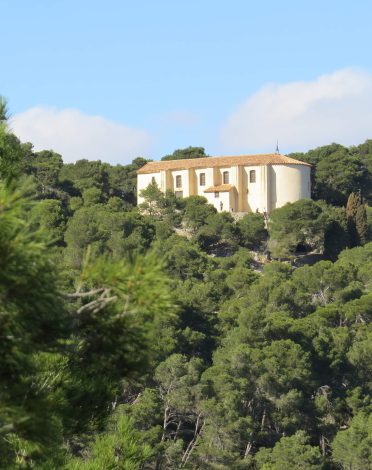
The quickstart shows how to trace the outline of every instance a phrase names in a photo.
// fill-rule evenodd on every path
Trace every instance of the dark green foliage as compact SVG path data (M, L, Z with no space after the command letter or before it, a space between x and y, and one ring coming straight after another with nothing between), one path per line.
M284 437L275 445L273 449L263 449L257 453L256 459L255 459L260 469L265 470L265 469L286 470L290 468L305 470L320 470L325 468L318 448L309 444L309 439L304 432L300 431L290 437Z
M154 452L149 445L143 442L143 437L139 431L135 429L135 422L120 412L116 412L114 417L111 421L109 428L106 432L98 435L92 444L87 458L79 458L71 459L64 468L67 470L101 470L106 469L141 470L146 462L153 456Z
M164 194L159 188L155 181L149 184L145 189L141 191L141 195L144 199L144 203L140 204L139 209L155 223L159 221L165 222L170 229L179 225L182 217L181 212L184 205L184 201L175 197L174 192L168 191Z
M288 156L313 164L312 171L312 197L315 199L324 199L328 204L345 205L348 197L351 192L357 192L363 188L368 188L369 175L368 170L364 164L366 158L362 158L361 153L366 150L359 150L353 147L349 149L335 143L330 145L311 150L305 154L301 153L292 154Z
M372 414L368 415L363 413L360 413L354 417L348 429L339 431L335 438L333 445L333 460L346 469L364 470L372 467Z
M342 259L334 265L329 262L298 269L292 275L283 265L273 264L264 272L264 276L248 290L238 303L237 308L240 312L238 328L231 330L220 349L214 354L214 366L205 373L211 401L206 409L208 423L198 447L198 455L213 468L212 463L231 468L240 456L248 457L260 446L272 446L273 441L280 439L282 431L289 434L306 429L311 439L318 432L319 439L313 439L311 448L307 439L300 439L304 448L298 457L307 455L305 448L309 451L309 463L305 459L302 465L318 464L322 468L318 450L314 447L320 440L324 451L348 414L351 392L358 394L359 406L368 406L369 387L360 389L359 384L367 384L366 375L356 375L358 369L360 374L370 374L369 355L367 348L368 340L364 332L370 320L361 312L371 312L371 306L362 292L371 280L366 274L371 268L371 246L367 245L363 252L353 250L346 252ZM280 446L277 455L279 465L281 454L283 464L296 456L285 455L285 448ZM260 452L264 462L271 462L272 452L268 450ZM350 333L357 328L359 332L356 336L354 346L350 348ZM354 293L349 292L351 284L355 285ZM349 385L347 390L342 385L346 380ZM330 306L317 309L317 305Z
M144 249L149 247L155 235L155 229L149 220L145 218L135 211L129 212L118 210L109 205L98 204L81 208L75 211L74 215L68 222L64 238L67 245L65 253L66 261L68 265L74 268L80 268L86 248L90 246L93 254L96 255L107 253L112 253L114 257L129 257L138 252L143 252Z
M144 202L140 205L140 209L141 209L146 213L151 216L156 215L160 216L161 214L164 203L164 198L165 198L164 194L160 189L155 181L153 181L144 189L140 192L140 196L144 198Z
M182 280L185 280L191 278L202 279L210 263L209 259L204 253L200 252L197 246L189 243L182 237L173 234L161 247L162 255L161 255L165 262L166 267L172 278L176 277Z
M83 205L83 201L82 197L74 196L76 197L71 197L69 200L69 209L73 212L74 212L78 209L80 209Z
M205 149L202 147L191 147L191 146L184 149L178 149L174 151L171 155L167 155L161 158L162 161L169 160L191 159L208 157L209 156L205 154Z
M2 455L1 465L6 469L13 462L39 461L42 465L45 459L62 462L62 440L74 433L82 433L101 425L122 378L131 376L139 378L154 356L162 355L168 348L168 344L156 342L167 330L169 321L167 316L174 308L166 287L167 281L156 259L150 255L133 263L102 258L86 262L77 281L77 291L68 295L68 305L60 290L63 283L49 256L41 234L33 231L35 222L23 223L25 214L30 208L30 203L18 192L11 192L2 186L0 193L0 259L2 268L0 274L0 313L3 328L0 409L0 431L5 437L0 443ZM50 202L54 205L57 201L44 200L33 209L40 214L40 226L47 228L48 217L43 219L43 206Z
M104 170L104 165L99 161L78 160L75 164L65 164L60 174L60 180L63 187L67 182L71 182L77 190L81 193L85 190L92 187L103 189L106 183L107 176Z
M265 222L262 214L251 213L246 215L241 219L239 220L237 225L240 231L241 241L242 246L251 249L258 249L262 244L267 237L267 231L265 227Z
M22 160L24 156L22 145L16 136L7 132L5 124L0 123L0 178L4 180L8 184L16 178L20 176L22 168Z
M1 96L0 97L0 124L2 124L6 122L9 116L9 114L6 100Z
M37 183L37 187L38 191L42 197L47 197L47 195L52 195L56 193L58 187L59 175L63 167L62 156L52 151L44 151L33 153L30 151L25 160L25 167L26 173L34 175Z
M351 193L348 199L346 208L346 212L348 224L351 246L356 246L360 244L364 244L368 239L368 228L367 215L365 207L362 203L361 198L359 193Z
M334 144L302 155L313 163L314 195L327 201L301 200L270 213L268 232L261 214L250 214L237 221L228 213L219 213L201 197L178 199L171 193L163 194L155 184L145 190L145 204L140 212L135 208L136 170L147 161L140 158L123 167L85 160L63 166L60 155L48 151L34 153L31 144L21 144L6 128L6 109L0 100L0 314L2 327L0 377L0 468L163 470L179 469L236 470L370 468L371 464L372 359L372 243L368 243L368 208L360 202L359 185L365 201L369 193L365 168L370 168L371 142L349 149ZM267 241L274 258L295 258L299 252L322 252L328 259L298 268L263 257ZM190 148L174 152L171 158L205 157L204 148ZM346 210L343 206L350 193L354 192Z
M51 243L59 245L63 244L64 233L66 226L66 220L61 201L54 199L44 199L34 206L31 211L32 220L36 228L40 227L46 232Z
M0 182L0 315L2 328L0 377L1 381L0 406L0 433L3 437L0 442L1 461L0 466L8 469L14 461L16 452L25 453L25 458L39 458L48 449L60 446L62 441L60 417L52 415L55 405L48 394L46 388L37 383L36 376L38 369L34 356L41 353L51 353L57 349L58 341L65 335L65 318L62 298L59 289L57 272L47 254L42 235L32 231L31 224L24 221L31 206L20 191L13 192L8 190Z
M85 191L93 188L101 190L101 194L100 198L102 202L106 201L111 197L118 197L125 202L125 206L129 208L136 204L137 180L137 176L136 171L145 164L147 160L140 158L135 158L131 164L125 166L119 165L113 166L99 161L91 162L87 160L80 160L73 164L64 164L59 175L59 187L61 191L72 197L81 196Z
M195 240L202 249L209 253L213 251L217 246L222 244L223 247L233 251L237 248L239 241L239 231L233 220L232 214L225 212L221 213L216 213L208 216L205 220L205 222L195 234Z
M83 191L82 196L84 206L92 206L96 204L98 204L102 202L102 193L101 189L93 187Z
M372 207L366 206L365 205L366 213L367 223L368 231L367 233L368 241L372 241Z
M162 330L173 307L169 294L166 288L167 280L153 255L145 258L138 258L134 264L123 261L110 262L108 258L99 258L93 262L89 262L83 269L78 281L77 292L68 296L73 300L79 301L71 306L78 312L78 328L76 332L77 337L74 346L74 351L69 364L75 380L67 385L67 393L75 413L70 419L69 425L75 432L92 422L92 409L97 423L107 412L107 403L117 393L120 379L129 376L139 379L145 368L150 362L153 354L158 354L162 349L166 350L166 345L157 344L157 340L162 337ZM103 370L107 380L92 380L96 370ZM91 406L87 409L84 404L88 397Z
M358 235L358 239L360 245L364 245L368 240L369 236L368 231L368 226L366 210L365 206L362 204L358 207L355 218L355 222L356 230Z
M362 189L364 197L366 201L370 206L372 203L372 140L366 140L364 143L352 149L356 153L359 155L363 165L367 169L367 173L363 181Z
M303 199L294 203L288 203L281 208L277 209L270 214L270 217L268 229L270 237L269 244L269 250L274 258L289 258L294 255L297 250L305 251L313 251L324 252L324 244L325 234L329 221L328 217L321 205L309 199Z
M326 227L324 237L324 253L331 259L336 259L337 256L341 251L350 246L350 236L348 223L345 209L340 207L328 206L326 210L329 220Z
M187 226L188 227L195 231L204 225L208 216L215 214L217 211L212 205L208 204L206 198L199 196L190 196L184 200L185 209L184 210L184 220Z
M133 160L131 164L124 166L120 165L112 166L105 164L105 169L108 176L108 196L115 196L121 198L129 205L136 205L137 185L137 176L136 171L144 165L149 160L139 157Z
M348 153L347 149L339 149L329 154L325 158L320 160L316 168L316 178L317 198L326 200L327 202L335 204L345 204L345 195L358 188L362 184L362 180L364 176L364 170L361 161L357 156L353 156Z

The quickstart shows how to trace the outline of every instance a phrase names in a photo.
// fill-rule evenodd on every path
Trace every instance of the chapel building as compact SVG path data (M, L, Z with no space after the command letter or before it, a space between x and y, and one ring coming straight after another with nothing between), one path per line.
M238 213L256 212L267 213L288 203L311 197L310 174L311 166L307 163L278 154L231 156L149 162L137 171L138 193L138 203L144 202L140 192L152 182L156 182L163 193L170 189L178 197L187 197L193 195L203 196L219 211L240 212Z

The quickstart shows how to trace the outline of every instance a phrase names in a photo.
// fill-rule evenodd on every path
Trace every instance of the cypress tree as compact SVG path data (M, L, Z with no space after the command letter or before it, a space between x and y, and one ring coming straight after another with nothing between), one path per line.
M356 230L360 244L363 245L366 243L368 236L368 229L367 216L365 206L366 205L360 204L357 210L355 220L355 224Z
M350 218L355 220L357 210L361 203L359 194L357 193L351 193L349 196L346 207L346 211L347 217L349 220Z
M348 228L350 239L350 244L352 247L359 245L359 238L356 226L356 218L358 209L361 205L360 195L356 193L351 193L349 196L346 207L346 213L348 224Z

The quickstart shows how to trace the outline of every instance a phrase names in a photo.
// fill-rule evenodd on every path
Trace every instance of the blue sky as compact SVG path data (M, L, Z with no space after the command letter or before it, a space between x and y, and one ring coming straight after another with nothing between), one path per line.
M11 125L22 140L31 140L37 148L55 148L69 161L83 157L124 164L139 155L155 159L187 145L204 146L209 154L271 152L275 147L277 137L283 152L303 150L337 140L346 145L357 144L372 136L372 74L371 36L372 3L368 1L270 1L164 1L8 0L0 0L2 23L3 52L1 56L0 93L6 97L13 117Z

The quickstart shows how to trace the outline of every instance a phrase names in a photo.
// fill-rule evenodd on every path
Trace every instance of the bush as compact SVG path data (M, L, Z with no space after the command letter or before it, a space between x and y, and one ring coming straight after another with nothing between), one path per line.
M270 237L269 244L269 250L274 258L292 258L297 250L310 251L315 250L320 253L324 253L324 243L325 233L329 224L329 218L324 209L323 204L315 202L309 199L303 199L293 203L288 203L284 206L271 212L268 227Z
M237 226L240 232L240 244L245 247L252 250L259 248L267 237L267 231L265 227L265 222L262 214L254 213L249 213L237 222Z

